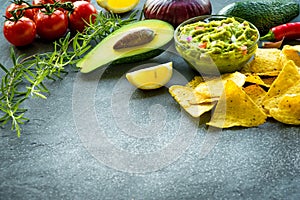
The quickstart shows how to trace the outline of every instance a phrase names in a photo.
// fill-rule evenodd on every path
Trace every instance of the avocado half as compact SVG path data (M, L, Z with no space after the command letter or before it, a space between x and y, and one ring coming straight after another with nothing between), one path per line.
M145 20L126 25L115 31L109 35L99 43L87 54L81 59L79 61L77 65L82 73L87 73L92 71L97 68L105 66L109 64L113 64L130 63L145 60L157 56L163 52L168 46L171 42L173 38L174 30L173 26L168 23L161 20L149 19L150 20ZM116 42L121 39L129 32L135 28L148 28L154 31L155 35L152 41L146 44L141 45L127 48L119 49L116 50L112 48Z

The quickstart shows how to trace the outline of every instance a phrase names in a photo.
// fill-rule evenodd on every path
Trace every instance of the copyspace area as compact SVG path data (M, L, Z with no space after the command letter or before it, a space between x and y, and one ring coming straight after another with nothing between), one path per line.
M174 77L166 87L151 91L137 90L126 81L125 73L134 68L140 67L141 63L118 66L109 66L86 75L72 70L61 80L46 82L50 92L46 99L32 98L23 105L28 109L26 116L31 120L22 127L22 133L19 139L9 125L0 129L0 199L125 199L129 200L134 199L300 199L300 135L299 126L286 125L271 119L261 126L252 128L233 128L220 130L209 128L205 125L210 115L205 115L200 119L195 119L186 114L168 93L168 86L191 80L195 73L176 52L172 46L167 51L143 64L164 63L172 60L174 68ZM52 45L37 41L28 47L15 49L18 54L29 54L51 50ZM0 41L0 63L10 67L10 44L5 40L1 28ZM233 1L212 0L213 14ZM4 8L11 2L1 0L0 16L4 16ZM141 10L145 1L141 0L137 8ZM294 21L300 21L299 15ZM0 71L0 76L4 75L4 71Z

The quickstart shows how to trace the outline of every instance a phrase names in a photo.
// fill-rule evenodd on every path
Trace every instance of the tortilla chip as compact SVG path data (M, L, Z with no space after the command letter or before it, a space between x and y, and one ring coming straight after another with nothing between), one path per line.
M186 86L192 88L193 89L197 87L200 83L204 81L202 77L200 76L195 76L191 81L186 84Z
M187 113L188 113L193 117L199 117L203 115L205 113L211 110L212 110L215 105L215 103L204 103L200 104L192 105L191 106L184 108Z
M242 73L251 73L257 75L275 76L278 75L282 68L281 59L280 54L281 56L281 50L274 48L258 48L255 55L253 60L245 65L241 70Z
M249 83L252 83L267 87L270 87L270 84L264 83L266 82L262 79L261 78L261 77L257 75L248 74L246 75L246 79L245 81Z
M220 97L224 89L224 84L225 84L227 80L231 80L235 82L237 85L241 87L245 83L246 77L245 75L239 72L234 72L236 73L230 73L221 75L221 77L215 78L201 83L194 89L196 94L197 92L198 94L198 95L202 96L203 99L208 98L216 98Z
M271 107L270 106L270 110L274 108L277 108L279 104L285 96L296 96L300 94L300 80L297 81L297 82L284 93L280 95L274 96L273 98L269 99L269 101L268 102Z
M253 101L241 88L232 81L228 80L225 85L225 89L220 98L216 106L216 108L213 114L211 121L206 124L208 125L220 128L227 128L235 126L240 126L249 127L258 126L262 124L266 121L267 116Z
M300 97L299 95L297 96L286 96L282 98L278 105L278 108L274 108L270 109L270 115L276 120L286 124L299 125L300 125Z
M267 92L261 87L260 86L255 84L256 85L250 85L244 88L244 90L248 96L252 99L255 104L262 108L262 103L265 96Z
M261 77L261 79L264 83L266 85L263 85L269 88L275 80L277 77L278 76L268 76L266 77Z
M276 98L272 98L272 108L270 108L270 115L275 119L283 123L289 124L300 125L300 79L295 85L289 88L287 92Z
M214 76L195 76L191 81L186 84L186 86L194 89L201 83L205 82L206 81L215 80L213 79L217 79L220 77Z
M297 66L298 67L300 67L300 45L292 45L294 46L288 45L284 45L284 47L282 49L282 58L283 62L286 62L288 60L293 60Z
M172 96L181 106L184 110L192 116L195 117L199 117L206 112L211 111L215 104L215 102L207 102L197 103L197 98L194 94L193 89L189 87L177 85L174 85L169 88L169 92Z
M274 107L274 103L276 103L276 100L273 100L279 97L283 94L299 80L300 80L300 75L298 71L297 67L294 62L290 59L285 65L283 69L278 76L271 86L265 97L263 101L264 109L265 107L268 111L269 109Z

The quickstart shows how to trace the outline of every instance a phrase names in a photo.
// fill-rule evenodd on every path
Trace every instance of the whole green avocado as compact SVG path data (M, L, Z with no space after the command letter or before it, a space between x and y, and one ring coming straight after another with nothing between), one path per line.
M271 28L278 25L287 23L299 15L299 0L243 0L245 1L240 1L232 3L226 6L217 13L220 15L222 15L239 17L248 21L255 25L258 29L261 35L266 34L269 30Z

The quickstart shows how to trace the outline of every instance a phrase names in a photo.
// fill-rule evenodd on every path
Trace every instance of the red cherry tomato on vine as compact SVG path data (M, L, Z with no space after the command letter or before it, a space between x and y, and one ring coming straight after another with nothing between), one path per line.
M52 4L56 1L52 0L32 0L32 5L34 6L44 4ZM33 10L35 16L36 14L40 9L41 8L39 8L34 8Z
M67 31L68 27L68 18L66 14L62 11L60 10L56 10L51 14L44 13L43 10L39 10L37 14L35 16L35 21L37 28L37 33L42 39L50 41L58 39L65 35Z
M53 4L54 2L54 0L33 0L32 3L34 5L47 4L48 3Z
M90 3L86 1L76 1L72 4L74 5L74 9L73 12L70 13L69 20L70 24L69 26L72 32L73 31L77 31L82 32L91 20L93 22L95 21L96 17L95 15L98 13L95 7Z
M30 19L26 17L22 17L17 21L8 21L10 20L5 21L3 29L3 33L6 39L12 44L16 46L25 46L31 44L34 40L36 36L36 26L34 22Z
M12 16L12 14L10 12L17 9L28 7L29 6L25 3L18 4L14 3L11 3L6 9L5 15L7 18L11 18ZM29 18L32 19L33 19L34 15L34 10L32 9L26 9L24 12L24 16ZM22 13L18 12L17 11L17 15Z

